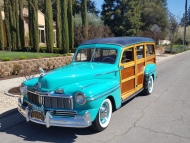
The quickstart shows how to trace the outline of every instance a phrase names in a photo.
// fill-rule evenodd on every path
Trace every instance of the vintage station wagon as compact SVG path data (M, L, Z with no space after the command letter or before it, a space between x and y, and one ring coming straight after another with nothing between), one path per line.
M48 127L52 126L71 127L91 127L96 130L101 131L107 127L111 119L112 111L121 107L122 103L133 97L142 91L146 94L152 93L153 89L153 81L157 78L156 67L155 44L152 39L140 37L114 37L112 38L104 38L89 40L81 44L74 55L72 61L69 65L58 68L48 73L44 73L41 68L41 76L23 82L21 86L22 97L18 98L18 109L21 114L25 116L26 120L46 125Z

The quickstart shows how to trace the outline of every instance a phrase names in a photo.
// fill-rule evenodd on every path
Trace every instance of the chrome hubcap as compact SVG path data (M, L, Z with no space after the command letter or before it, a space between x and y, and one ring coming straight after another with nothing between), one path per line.
M152 81L150 77L148 84L148 88L150 92L152 89Z
M100 108L100 120L102 124L106 123L108 119L109 115L109 107L108 103L103 103L103 104Z

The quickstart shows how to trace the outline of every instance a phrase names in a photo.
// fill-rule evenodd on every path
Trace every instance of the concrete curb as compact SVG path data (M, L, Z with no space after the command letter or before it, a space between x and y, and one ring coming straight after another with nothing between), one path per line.
M8 92L8 90L5 90L4 93L6 95L14 97L19 97L21 95L15 95ZM13 86L13 88L14 88L14 87Z
M10 127L22 122L26 120L25 117L24 117L18 112L17 108L14 108L12 111L8 110L10 111L6 111L0 115L0 131L2 131ZM161 60L160 60L156 62L160 64L168 59L171 59L177 56L179 56L188 52L190 52L190 50L188 50L188 51L174 55L166 57ZM15 95L8 93L8 90L4 91L4 95L5 94L9 96L18 97L21 95Z

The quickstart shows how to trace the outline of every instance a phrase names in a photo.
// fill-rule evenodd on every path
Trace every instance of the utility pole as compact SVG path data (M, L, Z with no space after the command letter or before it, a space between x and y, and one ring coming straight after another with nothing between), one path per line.
M183 47L185 45L186 37L186 27L187 13L187 0L185 0L185 13L184 26L184 34L183 43Z

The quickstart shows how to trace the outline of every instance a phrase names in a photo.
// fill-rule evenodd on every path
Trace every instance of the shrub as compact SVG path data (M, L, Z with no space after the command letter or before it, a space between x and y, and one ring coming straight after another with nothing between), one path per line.
M68 53L67 56L72 56L72 54L70 53Z
M67 54L63 54L63 56L67 56Z
M10 57L6 57L1 60L5 61L11 61L13 59Z
M26 58L26 56L20 56L19 60L20 59L21 60L25 60Z
M21 70L21 66L19 64L15 64L13 67L12 75L18 75L19 74Z

